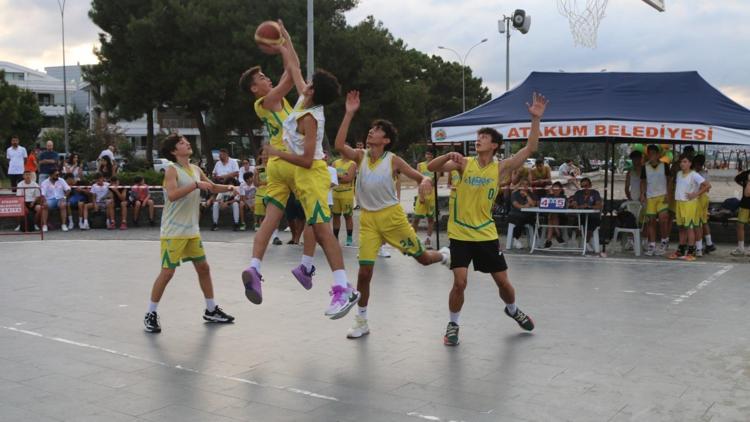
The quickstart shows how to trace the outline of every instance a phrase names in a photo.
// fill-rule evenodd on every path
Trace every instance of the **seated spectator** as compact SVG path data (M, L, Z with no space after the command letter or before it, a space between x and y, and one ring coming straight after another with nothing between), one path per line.
M106 212L106 228L111 230L115 228L114 223L114 207L112 198L112 194L109 188L110 184L105 181L105 177L100 173L95 174L96 182L91 187L91 192L94 196L94 204L93 208L94 212Z
M256 188L253 184L254 172L248 171L243 173L242 177L243 179L239 187L240 201L240 231L246 231L245 216L245 209L249 210L252 215L254 213L255 205Z
M552 238L556 239L557 242L561 244L565 242L562 235L561 229L557 227L548 227L546 240L544 244L544 248L550 248L552 245ZM553 183L545 197L554 198L566 198L562 183L558 182ZM561 220L564 220L565 216L557 213L551 213L547 215L548 225L561 225Z
M55 168L49 173L49 177L42 182L41 187L41 192L44 199L43 215L42 218L43 224L42 229L44 232L48 231L47 223L48 219L48 213L50 209L59 209L61 218L61 227L62 231L67 232L68 228L66 221L67 212L66 197L71 190L70 186L61 178L59 170Z
M87 183L81 180L75 183L75 186L71 185L72 188L68 203L69 214L73 215L71 210L78 209L79 219L79 230L86 230L90 229L88 219L88 212L94 205L94 195L90 192L90 188ZM73 229L73 225L68 228Z
M113 211L119 207L121 212L121 219L120 230L126 230L127 228L128 191L128 189L120 186L119 180L117 176L112 176L110 180L110 189L112 193L112 203ZM113 226L116 225L113 217L112 222Z
M579 209L596 209L601 210L603 207L603 201L598 191L591 188L593 183L591 181L587 176L580 180L581 189L574 194L570 202L570 208ZM591 236L594 230L600 226L601 218L600 213L595 214L590 214L588 217L588 229L586 236L587 248L593 251L594 249L590 244Z
M513 244L514 248L521 249L523 246L519 239L527 224L531 225L535 224L535 215L532 213L525 213L521 211L524 208L531 208L537 206L537 199L529 188L529 179L520 179L518 189L513 192L511 196L512 207L510 211L508 221L515 225L514 232L507 235L514 237Z
M529 181L535 195L538 198L544 195L546 190L552 184L551 172L551 168L545 163L542 157L536 159L534 167L529 170Z
M130 202L134 210L133 213L134 226L139 227L139 221L140 211L142 207L148 207L148 216L149 225L153 227L155 225L154 218L154 202L150 195L149 186L144 183L144 178L141 176L137 176L134 180L134 184L130 191Z
M75 228L74 221L74 211L79 209L79 227L82 223L82 214L80 213L79 206L80 201L81 197L79 189L76 186L76 182L74 177L72 173L65 173L64 176L66 182L71 188L67 201L68 227L69 230L73 230Z
M255 167L251 165L249 159L246 158L242 160L241 165L239 169L239 179L240 183L245 180L244 178L244 174L249 173L255 173Z
M239 231L239 199L238 192L231 191L219 193L216 196L212 206L213 214L212 213L213 219L212 231L218 230L218 223L220 210L223 210L231 207L233 216L233 231Z
M43 215L42 209L43 205L43 198L41 194L40 186L33 180L35 174L27 169L23 174L23 180L17 183L17 188L16 195L24 198L25 205L27 209L27 213L33 213L34 219L35 229L39 230L40 221ZM19 231L23 228L25 231L30 229L21 226L25 224L20 217L19 220L19 224L15 229L15 231ZM46 220L42 221L42 225L46 225Z

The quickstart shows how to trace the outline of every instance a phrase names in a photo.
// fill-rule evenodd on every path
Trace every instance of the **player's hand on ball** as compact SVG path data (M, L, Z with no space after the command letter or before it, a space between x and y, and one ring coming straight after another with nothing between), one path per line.
M549 101L542 95L535 92L534 91L533 96L532 104L526 103L529 112L533 117L537 118L541 118L545 111L547 105Z
M280 33L283 39L285 39L287 43L291 42L291 38L283 23L282 19L278 19L277 22L280 28Z
M351 113L355 113L359 109L360 105L360 94L358 90L353 90L347 93L346 102L346 112Z

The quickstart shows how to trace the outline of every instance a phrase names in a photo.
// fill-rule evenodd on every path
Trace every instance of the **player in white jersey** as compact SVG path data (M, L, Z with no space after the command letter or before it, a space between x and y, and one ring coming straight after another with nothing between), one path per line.
M669 198L673 196L671 190L674 186L668 165L660 161L660 154L659 147L654 144L647 147L648 160L641 173L641 202L646 204L646 216L648 220L648 239L649 245L645 255L649 256L658 255L664 255L669 241ZM661 241L658 248L656 247L657 225L659 230Z
M198 166L190 163L189 159L193 152L190 142L185 138L176 134L171 134L162 142L161 151L162 155L171 161L165 172L164 181L164 191L165 203L163 211L160 231L162 268L153 285L149 307L144 319L145 331L155 333L161 332L161 328L156 310L167 285L172 278L177 267L183 262L192 261L198 275L200 286L206 301L206 309L202 318L208 322L231 323L235 318L225 313L214 301L214 294L210 271L200 237L199 222L200 190L207 190L215 193L226 192L234 192L234 186L215 184L208 179Z

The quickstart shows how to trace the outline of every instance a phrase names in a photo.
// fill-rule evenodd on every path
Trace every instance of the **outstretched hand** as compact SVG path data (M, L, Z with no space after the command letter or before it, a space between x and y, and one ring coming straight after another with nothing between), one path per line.
M533 118L541 118L546 110L546 107L549 102L544 96L538 93L534 92L533 97L532 104L526 103L529 112Z
M291 39L289 34L284 25L282 20L278 18L277 22L279 26L280 30L280 34L283 39L288 43L290 43Z
M360 105L360 94L358 90L353 90L348 92L346 98L346 113L355 113L359 109Z

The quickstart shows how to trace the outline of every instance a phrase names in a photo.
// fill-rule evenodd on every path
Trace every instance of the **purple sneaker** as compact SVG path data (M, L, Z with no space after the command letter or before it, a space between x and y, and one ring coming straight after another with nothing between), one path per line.
M332 287L330 294L331 296L331 302L325 313L330 319L338 319L344 317L348 312L358 301L360 297L360 293L349 284L347 288L342 287L337 285Z
M310 271L308 273L304 265L300 264L299 266L295 268L291 271L294 276L299 282L306 290L310 290L312 287L312 277L315 272L315 266L312 266Z
M242 279L245 289L245 295L249 301L255 304L261 304L262 300L262 292L261 285L262 277L258 271L254 267L249 267L242 272Z

